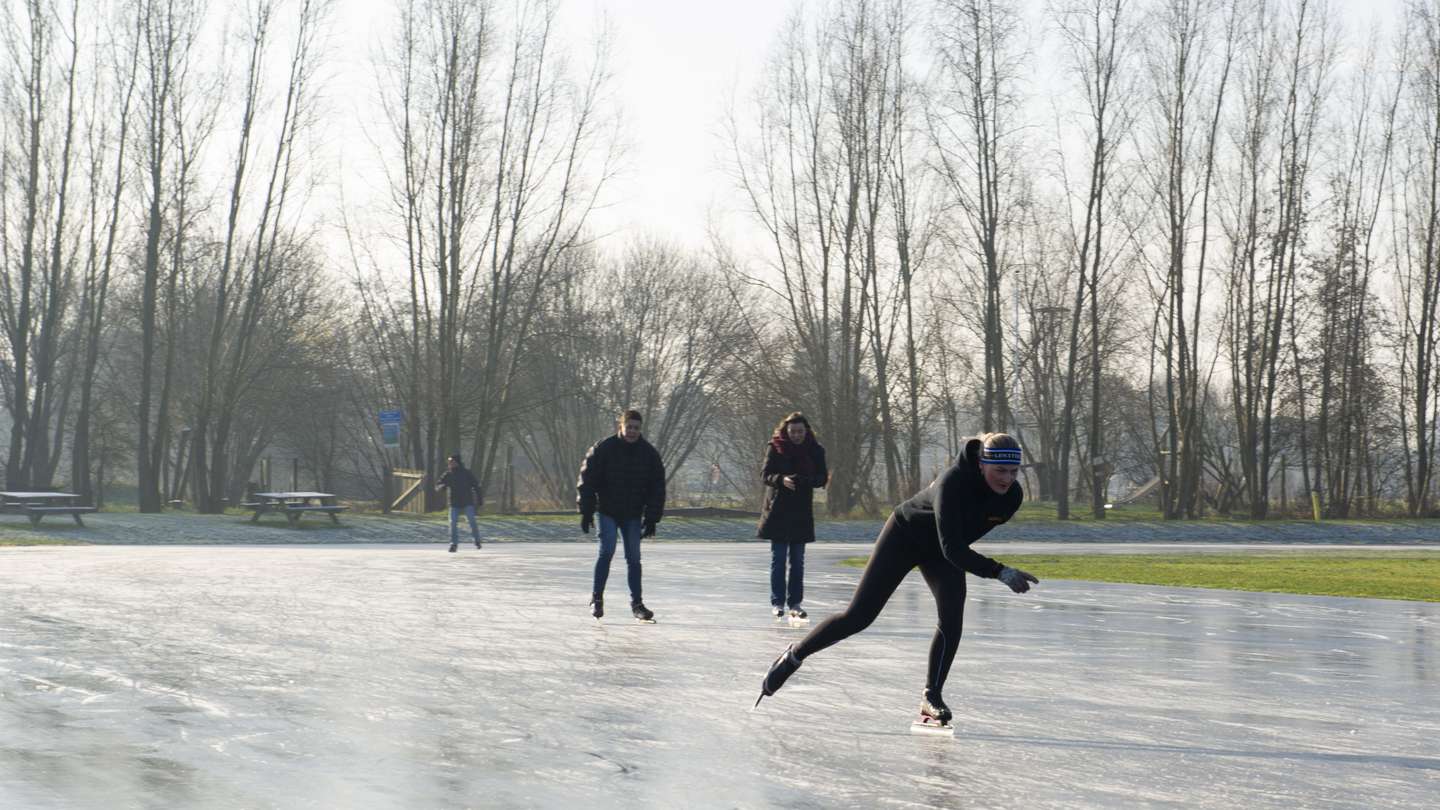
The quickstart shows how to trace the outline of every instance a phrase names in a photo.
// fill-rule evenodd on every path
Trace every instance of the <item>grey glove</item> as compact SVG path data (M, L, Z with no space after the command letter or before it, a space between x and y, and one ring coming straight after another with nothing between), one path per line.
M1039 580L1032 575L1024 571L1007 566L1004 566L997 577L1015 593L1024 593L1028 591L1031 583L1038 584Z

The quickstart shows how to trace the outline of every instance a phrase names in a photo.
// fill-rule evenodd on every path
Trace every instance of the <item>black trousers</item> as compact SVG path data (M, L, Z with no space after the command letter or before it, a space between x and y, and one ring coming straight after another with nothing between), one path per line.
M938 615L938 625L930 647L926 687L939 692L946 680L962 633L966 587L965 572L944 559L934 538L912 529L892 514L877 539L873 552L847 608L819 623L794 649L795 655L802 660L845 639L869 626L910 571L918 566L935 599Z

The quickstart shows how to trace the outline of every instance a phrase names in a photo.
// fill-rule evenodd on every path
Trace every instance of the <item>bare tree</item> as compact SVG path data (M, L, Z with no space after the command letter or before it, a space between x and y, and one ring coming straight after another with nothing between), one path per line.
M1387 194L1397 112L1404 83L1396 82L1387 95L1376 79L1376 43L1372 38L1343 99L1347 116L1326 181L1330 192L1326 208L1329 243L1314 259L1291 327L1298 403L1303 404L1308 396L1316 396L1315 418L1300 431L1303 464L1310 453L1314 488L1322 492L1327 513L1335 517L1348 517L1356 501L1364 497L1372 417L1384 387L1377 385L1372 323L1376 314L1373 280L1378 262L1376 258L1377 224ZM1400 74L1404 73L1407 41L1403 34L1398 51ZM1304 326L1310 334L1304 349L1295 335ZM1304 384L1303 368L1314 369L1308 391ZM1311 316L1308 324L1301 321L1307 311Z
M861 500L875 458L870 423L878 410L889 489L898 489L892 417L888 413L888 364L894 308L877 309L881 288L880 242L889 214L884 177L891 160L896 136L890 120L899 79L892 63L897 23L885 28L873 4L858 0L825 10L813 25L802 15L792 16L778 44L756 105L758 134L754 143L745 142L732 122L733 164L750 212L766 234L769 274L750 276L750 282L772 293L780 326L797 345L812 373L813 393L795 400L814 403L819 424L827 431L832 476L826 504L832 514L845 514Z
M231 459L232 427L244 399L244 382L257 362L257 328L274 302L272 294L279 268L275 251L288 249L281 241L287 217L295 203L298 168L296 158L297 144L311 118L316 51L329 5L321 0L298 0L292 17L293 39L285 54L287 66L279 113L273 120L268 155L264 151L267 132L256 118L266 100L267 55L273 44L272 29L282 8L270 0L260 0L250 10L246 35L246 66L242 81L237 142L232 167L221 255L214 284L214 310L200 382L200 394L192 425L189 461L195 486L195 501L202 512L221 512L224 498L233 491L232 476L237 470ZM259 162L264 184L252 195L247 193L252 161ZM242 231L242 217L247 209L253 212L254 224Z
M981 414L982 430L1007 430L1013 423L1007 392L1005 362L1006 348L1002 295L1007 269L1006 241L1017 213L1017 177L1022 145L1019 84L1024 65L1017 41L1020 22L1019 9L1006 0L940 0L933 34L937 50L939 80L930 128L941 173L964 223L955 238L963 261L962 287L980 300L962 299L962 306L982 313L979 336L984 348L984 390Z
M520 401L528 418L512 432L554 501L565 505L573 500L575 471L584 449L613 428L615 416L626 408L638 408L645 417L645 435L659 452L673 480L706 438L726 392L722 388L745 341L739 312L724 305L724 289L718 273L678 248L653 240L637 240L618 261L593 268L567 266L560 295L539 321L534 348L525 361L529 385Z
M1194 518L1197 514L1203 443L1204 418L1201 343L1205 322L1204 297L1209 277L1210 232L1220 130L1235 53L1240 16L1233 1L1227 11L1218 0L1167 0L1154 11L1158 33L1146 51L1151 115L1148 131L1147 181L1156 206L1151 286L1156 307L1150 367L1153 381L1158 354L1163 364L1159 385L1148 386L1151 393L1163 393L1162 418L1150 421L1156 453L1162 512L1166 518Z
M1416 2L1409 6L1404 26L1416 37L1414 66L1407 76L1405 106L1407 127L1404 145L1402 196L1397 213L1398 267L1399 377L1401 438L1404 455L1404 477L1407 511L1414 516L1429 514L1433 496L1436 459L1436 433L1440 420L1440 377L1435 366L1440 354L1440 17L1431 4Z
M1231 371L1231 396L1237 424L1239 464L1243 474L1244 496L1252 517L1263 518L1268 512L1271 467L1275 459L1274 426L1283 360L1288 351L1285 339L1295 299L1297 268L1303 248L1309 205L1306 188L1311 171L1316 132L1333 57L1333 47L1324 10L1313 0L1295 0L1281 25L1245 24L1256 38L1247 44L1241 66L1242 115L1236 136L1240 160L1233 200L1226 227L1229 246L1226 335ZM1258 20L1271 20L1277 13L1274 6L1266 2L1253 10Z
M97 108L90 111L87 133L89 192L88 221L86 225L85 270L79 305L78 337L83 353L79 369L80 399L76 414L72 444L71 474L73 490L91 503L97 503L92 474L92 439L96 378L102 352L103 326L106 316L117 245L122 226L122 210L129 173L128 152L132 139L131 130L135 91L139 80L141 21L137 16L129 28L121 30L105 67L94 72L91 99ZM119 109L100 112L100 99L108 96L104 89L114 87ZM115 127L113 131L104 123L114 114ZM104 19L97 15L97 30ZM106 164L112 152L113 162Z
M186 198L195 181L196 149L208 130L214 101L210 88L197 88L197 58L204 8L192 0L137 0L135 12L142 36L139 42L142 81L139 90L141 168L144 178L144 250L140 268L141 298L139 305L140 338L138 378L137 482L141 512L154 512L162 510L160 465L169 431L169 394L172 384L175 340L170 338L161 364L158 403L156 393L156 342L165 335L160 327L174 323L173 317L160 319L161 300L174 302L179 270L184 261L185 231L193 212L186 212ZM170 256L162 256L168 238Z
M1070 449L1075 436L1082 325L1091 339L1088 355L1090 370L1088 449L1092 514L1101 519L1105 513L1104 473L1102 458L1104 447L1102 381L1104 375L1100 294L1104 272L1114 258L1107 254L1106 226L1114 221L1106 206L1123 184L1114 183L1119 151L1130 126L1129 51L1133 44L1133 22L1126 0L1087 0L1059 10L1060 29L1068 47L1073 73L1085 96L1087 157L1084 167L1088 176L1084 186L1071 191L1069 196L1082 201L1083 215L1078 226L1072 225L1072 250L1078 269L1069 332L1058 459L1057 515L1068 519ZM1081 323L1088 304L1088 323Z
M41 0L26 0L19 18L9 16L16 8L7 6L5 100L14 129L7 130L4 174L7 178L0 201L4 208L3 248L4 270L0 275L4 325L11 351L3 378L6 401L12 421L5 480L12 486L48 486L54 468L49 433L59 385L57 361L73 266L66 221L70 206L80 44L74 6L68 20ZM18 210L11 212L9 177L18 180ZM9 223L18 219L18 232L12 232Z
M374 293L371 323L402 324L409 348L401 360L410 387L402 392L409 423L414 464L431 470L469 434L473 466L484 483L502 444L529 340L565 254L581 244L586 221L615 156L602 101L610 80L603 37L586 72L577 78L563 51L556 48L556 3L551 0L521 3L506 17L493 4L438 0L402 5L399 32L383 76L391 136L399 154L391 165L392 208L402 228L401 242L408 271L402 308L386 293Z

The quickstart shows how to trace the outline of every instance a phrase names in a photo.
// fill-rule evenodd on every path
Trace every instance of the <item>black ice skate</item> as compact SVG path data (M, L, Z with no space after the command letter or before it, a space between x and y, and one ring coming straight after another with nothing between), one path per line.
M474 543L474 544L477 550L482 548L482 544L480 540L475 538Z
M599 594L593 594L589 604L591 608L591 614L598 622L604 614L603 605L603 596Z
M762 682L761 694L754 705L758 707L760 700L767 696L773 696L793 673L800 667L801 660L795 655L791 644L773 663Z
M772 606L772 615L777 619L783 618L785 615L785 609L781 606Z
M937 690L927 689L924 693L918 716L912 724L912 732L954 735L954 729L951 723L952 713Z
M655 624L653 612L646 608L643 602L634 602L632 605L632 613L637 621L642 623Z
M792 624L801 623L808 623L808 614L803 608L796 606L789 609L789 620Z
M449 547L449 552L453 553L457 551L457 544L452 542Z

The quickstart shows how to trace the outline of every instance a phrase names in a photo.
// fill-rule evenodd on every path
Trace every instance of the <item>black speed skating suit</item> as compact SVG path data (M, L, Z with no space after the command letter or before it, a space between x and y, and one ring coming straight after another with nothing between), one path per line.
M847 609L820 622L794 649L795 657L802 660L868 627L909 572L918 566L937 603L938 624L930 649L926 687L938 693L947 677L962 631L966 587L965 572L988 578L997 578L1003 564L973 550L970 546L991 529L1007 521L1021 505L1023 493L1018 481L1004 494L995 493L984 481L979 468L982 444L978 438L968 441L956 463L918 494L897 506L882 530Z

